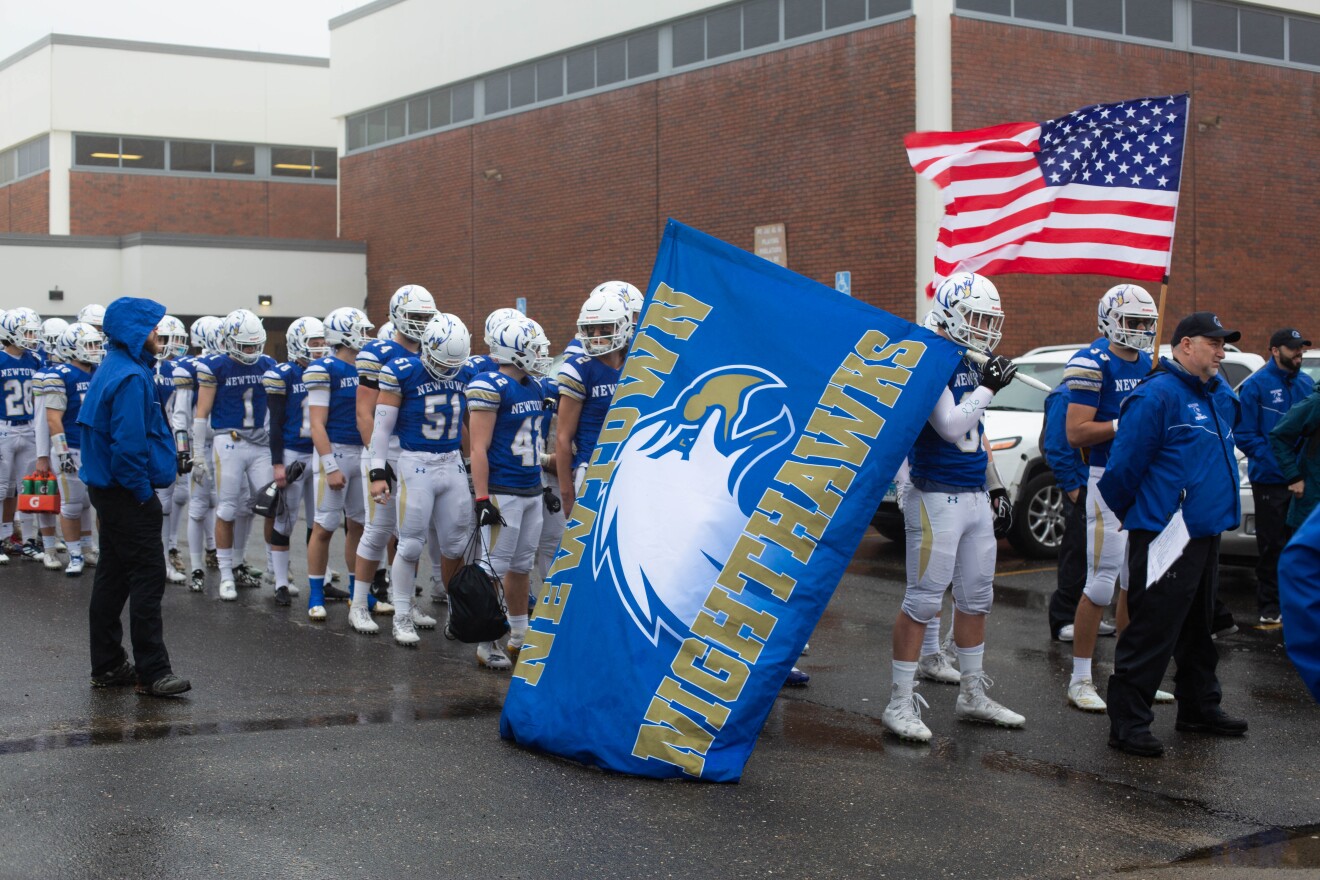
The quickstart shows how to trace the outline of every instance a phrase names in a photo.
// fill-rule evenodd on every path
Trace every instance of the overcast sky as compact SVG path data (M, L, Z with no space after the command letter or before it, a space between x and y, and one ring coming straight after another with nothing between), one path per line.
M50 33L329 57L329 19L365 4L368 0L227 0L223 3L206 3L193 0L17 0L0 0L0 61Z

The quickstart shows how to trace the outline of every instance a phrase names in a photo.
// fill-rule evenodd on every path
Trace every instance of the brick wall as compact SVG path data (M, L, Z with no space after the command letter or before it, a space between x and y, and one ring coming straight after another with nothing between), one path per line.
M1192 120L1185 159L1163 338L1167 342L1178 317L1194 310L1215 310L1227 325L1243 330L1242 348L1266 354L1270 331L1289 324L1306 329L1320 299L1320 287L1304 269L1315 233L1308 214L1320 198L1320 135L1312 114L1320 81L1316 74L1299 70L955 17L953 21L954 128L963 129L1016 120L1047 120L1087 104L1151 95L1190 91ZM1102 292L1123 279L1092 276L1014 276L995 279L1006 304L1005 338L1000 351L1012 355L1039 344L1088 341L1095 337L1094 306ZM1197 131L1196 119L1220 116L1220 126ZM1146 287L1158 298L1159 285L1147 283Z
M77 235L118 235L146 232L315 239L336 238L335 189L331 186L263 181L98 173L74 171L70 173L70 233Z
M913 24L908 20L566 103L345 158L340 162L342 236L367 241L371 318L380 323L389 293L405 282L423 283L436 295L441 308L458 314L474 333L478 351L485 314L524 295L558 350L571 338L580 301L598 282L618 277L645 288L666 217L672 217L751 250L754 226L782 221L787 227L790 267L831 285L835 270L850 269L856 296L903 314L911 313L914 179L906 163L900 139L913 126Z
M0 232L39 234L49 233L49 172L43 172L0 188Z

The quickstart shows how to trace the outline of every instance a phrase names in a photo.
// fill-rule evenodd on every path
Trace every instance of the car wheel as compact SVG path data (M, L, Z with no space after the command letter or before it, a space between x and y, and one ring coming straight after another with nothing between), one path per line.
M1028 481L1015 510L1013 527L1010 533L1010 541L1017 550L1027 556L1038 558L1056 558L1064 531L1064 494L1057 486L1051 472L1045 470Z
M894 504L886 503L881 505L872 519L872 524L882 536L893 542L900 543L905 542L905 526L903 515Z

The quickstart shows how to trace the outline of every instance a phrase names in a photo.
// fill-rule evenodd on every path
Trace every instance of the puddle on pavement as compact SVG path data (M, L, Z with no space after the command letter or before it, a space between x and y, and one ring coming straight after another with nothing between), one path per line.
M884 727L878 719L827 711L817 704L794 700L782 700L777 708L779 735L789 744L814 748L846 748L877 752L884 752Z
M1237 867L1255 869L1320 869L1320 824L1302 827L1270 829L1190 853L1174 861L1169 867Z
M101 719L73 730L18 739L0 740L0 756L33 752L202 736L414 722L497 715L501 710L501 702L494 700L462 700L422 706L399 704L390 707L361 712L351 712L303 717L187 722L144 721Z

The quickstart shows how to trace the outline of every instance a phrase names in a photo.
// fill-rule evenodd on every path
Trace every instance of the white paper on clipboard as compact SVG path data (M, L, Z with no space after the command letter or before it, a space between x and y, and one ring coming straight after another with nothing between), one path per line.
M1146 583L1147 589L1162 577L1182 554L1190 539L1181 508L1179 508L1166 526L1151 542L1147 550Z

